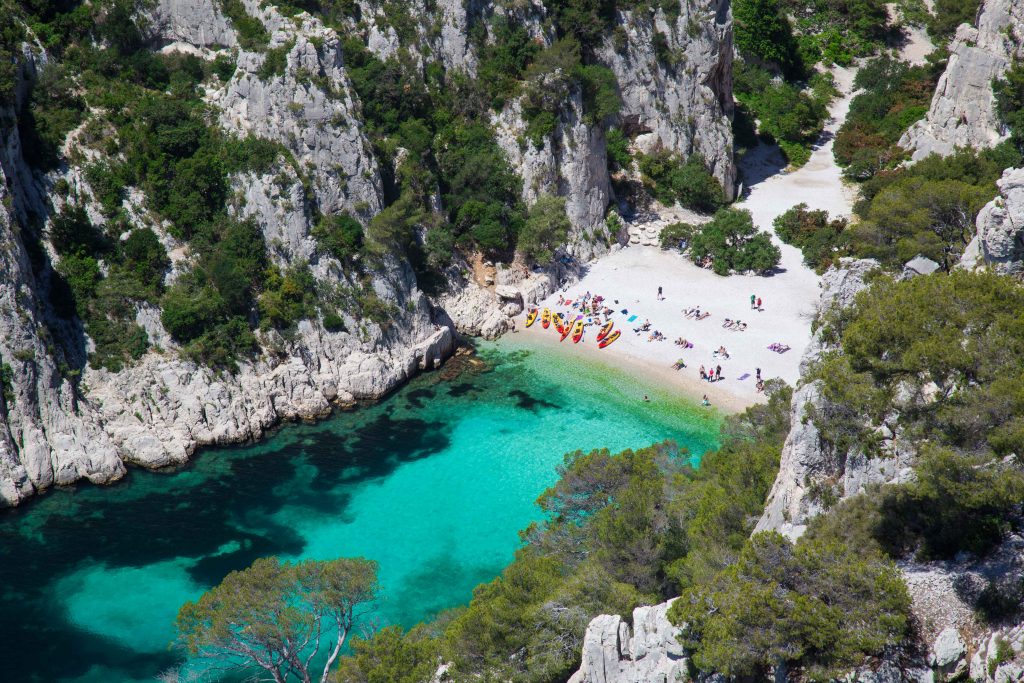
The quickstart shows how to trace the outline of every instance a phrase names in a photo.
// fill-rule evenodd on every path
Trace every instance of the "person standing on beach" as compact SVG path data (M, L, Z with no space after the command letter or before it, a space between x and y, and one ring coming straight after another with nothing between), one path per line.
M757 298L755 294L751 294L750 299L750 301L751 309L755 308L755 305Z
M719 364L716 368L716 380L720 380L722 378L721 375L721 367Z
M663 290L661 286L659 286L657 292L657 298L658 300L662 300L664 299L663 294Z
M761 370L758 366L758 368L756 368L756 380L759 381L761 380Z
M756 300L756 309L760 311L761 309L762 311L762 300L759 296Z
M699 371L701 380L706 380L707 378L706 369L705 371L705 366L701 365Z

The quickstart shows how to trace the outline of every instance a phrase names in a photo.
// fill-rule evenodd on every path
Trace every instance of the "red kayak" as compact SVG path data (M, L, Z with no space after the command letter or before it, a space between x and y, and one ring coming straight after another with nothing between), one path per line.
M611 331L614 324L612 321L609 321L603 325L596 336L596 340L599 342L603 340Z
M584 331L584 324L582 320L578 320L575 324L575 328L573 332L573 342L578 343L581 339L583 335Z

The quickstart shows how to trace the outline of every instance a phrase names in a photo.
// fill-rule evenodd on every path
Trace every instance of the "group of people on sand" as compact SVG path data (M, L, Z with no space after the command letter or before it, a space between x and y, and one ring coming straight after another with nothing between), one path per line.
M688 309L684 309L682 312L685 317L696 320L703 320L711 316L711 312L702 312L699 306L692 308Z
M750 305L752 310L763 311L762 303L762 299L755 294L751 294L750 299Z
M558 306L568 305L573 309L589 315L598 316L603 315L606 323L609 320L613 310L605 305L605 297L596 294L592 295L588 290L583 296L575 300L567 299L560 293L557 302Z
M705 381L711 382L715 382L723 379L722 374L722 369L721 364L707 370L704 365L701 365L699 370L700 378Z

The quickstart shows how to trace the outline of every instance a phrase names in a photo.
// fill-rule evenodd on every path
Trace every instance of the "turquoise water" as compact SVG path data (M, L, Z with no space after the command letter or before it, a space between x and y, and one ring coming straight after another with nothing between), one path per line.
M695 459L716 442L718 417L698 406L582 360L570 351L533 350L508 341L480 347L484 369L470 369L446 380L454 369L422 376L382 402L339 415L316 425L290 425L258 445L207 450L189 467L173 473L132 471L122 484L105 488L86 486L51 492L28 506L0 514L0 658L6 671L24 672L27 681L145 681L182 658L170 645L177 608L234 570L272 553L285 558L329 558L360 555L379 561L382 596L374 614L379 623L411 625L469 600L474 585L492 578L512 559L520 529L538 517L535 498L557 479L556 468L568 450L606 447L614 451L671 438L689 448Z

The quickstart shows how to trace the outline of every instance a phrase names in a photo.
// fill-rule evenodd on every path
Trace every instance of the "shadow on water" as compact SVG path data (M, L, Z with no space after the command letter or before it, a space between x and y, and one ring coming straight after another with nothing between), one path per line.
M177 652L138 652L116 641L74 626L63 612L64 598L51 592L62 576L94 567L139 567L188 557L187 575L201 587L213 586L229 572L246 567L259 557L300 555L307 542L294 531L273 521L272 516L287 504L342 518L352 495L335 489L389 476L400 465L441 452L450 445L445 423L390 415L390 403L369 408L353 428L340 419L311 429L315 432L300 442L274 447L275 440L255 446L223 448L204 452L191 469L171 474L132 470L124 482L107 488L83 485L48 493L45 497L0 515L0 631L0 658L6 671L32 672L30 680L52 681L85 675L93 666L111 667L127 677L149 678L180 659ZM428 398L434 392L420 389L410 403ZM228 460L230 466L204 467L212 460ZM20 524L30 519L32 532L19 533ZM126 594L146 587L124 586ZM139 489L154 489L139 496Z

